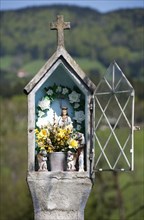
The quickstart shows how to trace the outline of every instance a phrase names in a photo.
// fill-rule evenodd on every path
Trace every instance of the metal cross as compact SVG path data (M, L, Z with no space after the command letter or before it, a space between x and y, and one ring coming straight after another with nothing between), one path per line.
M70 22L64 22L64 20L63 15L58 15L57 17L57 21L55 22L50 23L50 26L51 30L57 30L57 35L58 47L61 46L65 47L64 46L64 31L62 30L66 29L70 29Z

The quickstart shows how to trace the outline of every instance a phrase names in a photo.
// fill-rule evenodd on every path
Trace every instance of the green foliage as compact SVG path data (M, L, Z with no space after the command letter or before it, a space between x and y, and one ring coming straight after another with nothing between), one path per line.
M0 114L1 112L0 118L1 122L0 153L1 157L0 164L1 169L0 176L1 200L0 201L0 215L2 220L9 220L7 219L15 220L22 219L26 220L28 219L32 219L32 206L26 184L27 157L27 135L26 128L27 112L26 97L22 96L14 96L11 100L7 99L3 100L1 97L0 104L1 102L0 109L1 107Z
M56 14L63 14L66 21L71 21L71 25L72 29L69 31L65 31L65 43L67 49L73 57L80 57L86 59L93 60L100 63L103 68L106 68L115 58L119 65L123 63L123 71L128 73L129 77L136 78L143 78L142 71L142 55L141 51L143 47L143 9L121 10L114 12L102 14L94 10L86 8L86 9L77 7L61 6L49 6L51 7L32 8L14 11L9 11L1 12L1 29L0 31L1 37L0 41L2 46L0 55L3 60L6 55L16 57L15 62L20 56L23 67L27 62L35 60L47 60L52 54L56 48L56 32L48 30L50 22L56 20ZM5 70L6 64L0 67ZM137 53L136 60L133 55ZM19 65L17 63L17 70L19 69ZM11 67L11 62L9 64Z
M13 60L12 56L5 56L1 58L0 63L0 67L2 70L6 70L10 68L8 67L11 67Z

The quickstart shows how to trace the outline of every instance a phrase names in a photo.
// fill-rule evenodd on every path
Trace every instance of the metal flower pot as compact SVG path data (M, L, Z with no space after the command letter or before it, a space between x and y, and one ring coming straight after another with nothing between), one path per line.
M50 171L66 171L67 169L67 157L66 153L62 152L52 152L54 153L50 153L49 156Z

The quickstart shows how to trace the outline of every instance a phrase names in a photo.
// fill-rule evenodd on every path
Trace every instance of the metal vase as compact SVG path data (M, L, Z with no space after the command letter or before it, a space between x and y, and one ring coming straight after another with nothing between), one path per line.
M49 158L50 170L53 171L66 171L67 169L67 157L66 153L62 152L54 152L49 154Z

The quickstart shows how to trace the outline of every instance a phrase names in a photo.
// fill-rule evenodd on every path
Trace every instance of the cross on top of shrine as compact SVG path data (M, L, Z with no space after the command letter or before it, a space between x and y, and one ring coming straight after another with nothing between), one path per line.
M64 20L63 15L58 15L57 17L57 21L55 22L50 23L50 26L51 30L57 30L57 35L58 47L61 46L65 47L64 46L64 30L66 29L70 29L70 22L64 22Z

